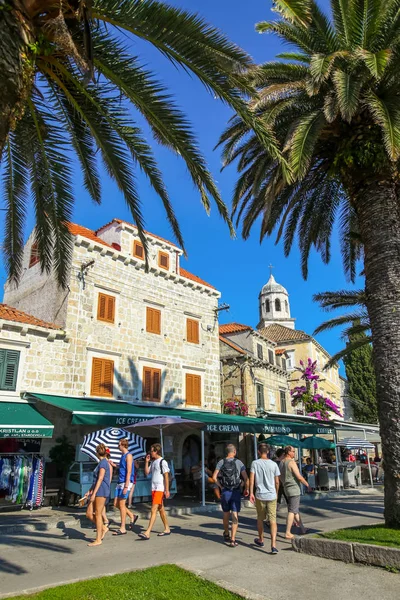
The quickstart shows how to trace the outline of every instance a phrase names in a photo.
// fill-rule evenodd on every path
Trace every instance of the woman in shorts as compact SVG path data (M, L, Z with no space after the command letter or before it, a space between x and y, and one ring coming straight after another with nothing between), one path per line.
M106 501L110 495L111 474L110 467L106 457L107 451L105 444L99 444L96 448L96 452L99 462L94 471L94 482L90 490L85 495L89 500L86 514L87 518L95 524L96 528L96 539L92 542L87 546L96 546L101 545L104 537L108 530L103 524L103 511Z
M291 529L295 520L302 534L307 533L303 525L300 517L299 510L301 492L300 483L309 489L309 484L301 474L294 459L295 455L295 450L293 446L287 446L284 450L284 457L279 464L280 476L286 496L288 505L288 513L286 525L286 531L285 538L290 539L294 538Z

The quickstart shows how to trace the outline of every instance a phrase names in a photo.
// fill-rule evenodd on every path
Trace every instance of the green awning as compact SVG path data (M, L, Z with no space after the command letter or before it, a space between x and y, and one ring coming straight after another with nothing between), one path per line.
M6 402L0 401L0 438L43 438L52 437L54 426L43 416L39 413L35 406L25 401L15 402Z
M282 421L275 419L266 419L228 415L214 412L190 409L180 409L156 406L135 405L131 403L119 401L58 396L36 393L30 393L30 398L42 401L72 413L72 424L122 427L158 416L173 416L200 421L206 425L206 430L210 432L236 433L281 433L285 434L292 433L328 433L332 431L320 425Z

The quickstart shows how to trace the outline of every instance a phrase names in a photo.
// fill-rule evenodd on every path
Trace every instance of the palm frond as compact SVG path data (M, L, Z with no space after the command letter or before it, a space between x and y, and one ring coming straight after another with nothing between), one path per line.
M329 361L325 365L322 370L327 370L349 355L356 350L363 347L368 344L372 344L372 336L366 336L356 340L355 340L347 344L346 347L341 350L331 357Z

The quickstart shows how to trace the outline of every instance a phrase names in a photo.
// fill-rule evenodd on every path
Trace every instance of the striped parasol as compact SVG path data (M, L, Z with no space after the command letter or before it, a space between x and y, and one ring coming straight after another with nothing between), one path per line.
M103 430L99 430L91 433L85 436L81 451L97 461L96 448L98 444L102 443L110 450L111 460L114 462L119 463L121 457L121 453L118 448L119 440L122 439L128 439L128 451L132 454L134 459L138 459L146 454L145 446L146 444L145 440L141 437L133 433L127 431L123 429L113 428L110 427Z
M337 446L346 448L351 449L375 449L375 447L372 443L365 439L352 437L353 438L345 438L337 443Z

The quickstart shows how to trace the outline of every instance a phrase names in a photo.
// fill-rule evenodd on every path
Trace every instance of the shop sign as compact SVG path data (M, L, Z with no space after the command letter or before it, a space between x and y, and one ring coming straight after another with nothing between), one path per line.
M135 424L139 422L146 421L152 418L153 417L117 417L115 420L115 424L119 426L130 425Z
M325 427L321 427L323 428L318 428L317 431L318 434L332 434L334 433L334 429Z
M269 433L281 433L285 434L288 433L292 433L293 431L291 427L282 425L283 426L269 425L264 425L264 432Z
M206 430L210 432L234 432L238 433L240 432L239 425L222 424L220 425L207 425L207 429Z
M0 428L0 438L4 439L7 438L33 438L52 437L53 432L53 428L44 429L40 428L20 427L8 427L4 428Z

